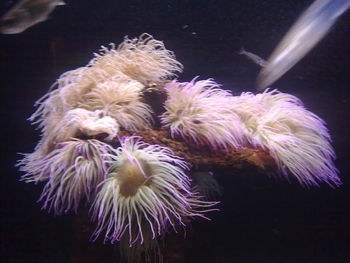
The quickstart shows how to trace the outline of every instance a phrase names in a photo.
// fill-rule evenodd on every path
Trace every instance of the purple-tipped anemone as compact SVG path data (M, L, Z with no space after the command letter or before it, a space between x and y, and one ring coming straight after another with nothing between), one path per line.
M140 82L123 77L118 76L97 84L95 88L82 96L81 107L91 110L100 110L104 112L109 116L116 120L119 125L125 129L131 131L136 131L151 127L152 119L152 111L151 107L141 101L140 91L144 87Z
M183 67L181 63L177 61L173 52L166 49L164 43L161 41L155 40L151 35L144 33L137 38L130 39L126 36L123 42L116 49L113 43L110 49L102 47L99 54L95 54L95 58L89 63L91 67L101 69L108 74L112 74L116 71L123 73L131 78L140 82L145 85L154 82L161 82L166 81L175 77L177 73L182 72Z
M232 98L232 104L231 109L237 113L241 118L245 125L249 134L248 138L251 144L267 150L274 159L282 175L288 177L290 174L296 177L300 184L307 186L312 185L317 185L323 181L332 186L339 186L341 182L338 176L338 171L334 165L335 153L330 143L331 139L328 131L323 120L313 113L305 109L301 101L293 95L279 92L276 89L271 91L267 90L260 94L254 95L250 93L243 93L241 96Z
M116 48L112 43L110 49L104 47L86 66L63 73L46 94L36 102L37 109L30 118L33 124L38 124L42 132L42 138L36 149L36 153L31 156L33 160L42 158L51 151L55 144L73 137L78 137L74 133L78 131L88 135L94 135L101 131L108 134L110 138L114 137L121 127L130 131L138 131L152 126L152 108L142 102L141 93L142 89L149 84L166 82L175 77L177 73L182 72L182 66L173 53L166 49L162 41L155 40L150 34L143 34L138 38L130 39L126 37L121 45ZM80 119L79 123L72 122L71 117L76 118L78 114ZM62 125L69 126L68 129L62 130ZM89 120L95 119L96 125ZM101 115L100 121L96 119Z
M166 84L165 88L168 94L168 98L165 103L166 112L160 117L164 126L170 129L172 136L181 135L185 140L189 140L199 145L208 145L215 149L226 149L231 147L240 148L243 144L245 140L246 132L244 127L238 115L230 109L232 95L227 91L221 89L220 86L211 79L198 81L194 78L191 82L181 83L174 81Z
M105 177L107 168L106 164L107 159L109 158L107 154L113 149L110 146L97 140L86 140L72 139L72 140L60 143L55 150L51 152L42 159L27 163L26 158L22 160L21 169L27 173L21 178L27 182L34 182L47 181L42 194L39 200L44 201L43 209L53 210L57 214L65 213L71 210L76 212L81 200L85 197L88 201L95 192L95 186L101 182Z
M148 241L143 232L150 232L151 240L161 236L171 227L176 231L177 226L185 226L185 218L197 216L207 218L202 214L210 209L216 202L207 202L199 200L198 196L190 191L190 180L184 172L186 165L184 161L173 155L170 149L156 145L149 145L140 141L138 137L129 137L121 140L121 146L110 154L111 161L107 179L100 184L98 193L92 207L93 219L97 221L98 226L94 234L95 239L104 233L106 241L115 242L127 237L131 246L137 242L141 244Z
M258 120L256 132L254 136L259 143L263 148L267 148L284 175L292 173L302 185L318 185L322 180L332 186L339 186L341 183L338 175L338 171L334 165L335 153L330 143L331 139L328 131L323 120L313 113L305 109L300 100L293 96L275 91L271 91L261 95L264 103L273 103L265 114Z

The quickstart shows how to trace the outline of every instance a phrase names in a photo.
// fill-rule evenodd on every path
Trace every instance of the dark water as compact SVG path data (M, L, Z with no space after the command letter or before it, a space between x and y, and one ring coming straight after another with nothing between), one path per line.
M39 139L39 133L25 120L33 111L33 102L48 91L49 87L61 73L85 65L100 46L112 42L119 44L125 35L136 37L145 32L152 34L156 39L164 41L167 48L173 51L185 68L180 80L187 81L198 75L202 78L212 78L237 94L243 91L254 91L255 78L260 68L236 52L243 46L247 49L262 56L267 57L297 16L311 1L252 0L248 1L190 0L127 1L109 0L66 0L67 5L56 9L49 20L37 25L18 35L0 35L1 91L2 102L1 119L2 142L1 165L1 262L118 262L118 251L112 245L103 245L101 241L94 243L87 241L92 230L87 220L86 211L78 214L55 217L40 209L40 204L36 203L42 187L17 181L21 174L13 167L19 157L16 152L31 152ZM238 174L229 178L218 178L225 190L219 212L211 214L212 222L196 221L188 232L184 242L177 240L179 258L169 262L340 262L350 262L350 168L349 163L350 151L349 126L350 116L350 15L349 11L338 22L330 33L310 53L279 81L274 86L285 92L293 94L302 99L308 109L314 112L327 122L338 158L336 162L344 185L336 190L323 185L319 188L305 189L295 183L272 179L260 174ZM1 1L2 14L12 1Z

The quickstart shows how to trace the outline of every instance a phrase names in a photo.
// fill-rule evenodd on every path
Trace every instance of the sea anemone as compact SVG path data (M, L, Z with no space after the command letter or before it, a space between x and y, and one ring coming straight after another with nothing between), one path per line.
M173 53L165 48L163 42L156 40L149 34L143 34L138 38L130 39L126 37L116 50L114 43L111 48L101 47L101 52L94 57L86 66L63 73L57 81L52 86L49 93L37 102L38 110L32 115L31 120L36 123L42 123L42 127L48 126L47 119L53 115L56 119L62 117L69 109L80 107L84 102L83 95L92 91L99 84L112 79L120 81L124 81L113 85L116 86L127 82L135 88L136 86L141 87L146 86L152 83L163 83L176 76L176 73L181 72L183 67L181 63L177 61Z
M149 127L152 121L151 108L141 101L140 92L145 86L154 83L163 83L176 76L176 72L181 72L182 66L175 58L174 54L165 48L163 42L155 40L149 34L142 34L139 38L131 39L125 38L124 42L116 49L112 46L110 50L104 47L86 66L63 73L60 77L52 86L49 92L36 102L37 109L30 119L34 125L38 123L43 132L43 138L37 149L45 154L49 152L52 147L53 139L57 136L52 133L68 111L80 108L92 111L103 110L105 115L114 118L121 127L134 131Z
M95 136L100 134L104 134L106 135L104 139L109 141L113 139L117 134L119 130L119 125L116 120L109 116L105 116L105 112L100 110L90 111L80 108L76 108L67 112L62 120L57 123L51 133L52 137L50 140L53 143L61 142L71 138L85 136Z
M194 78L191 82L181 83L174 81L166 84L165 88L168 94L168 98L165 102L165 113L160 117L164 127L169 128L173 137L179 135L185 139L192 141L198 145L206 145L210 146L214 149L226 149L230 147L239 148L242 146L245 140L246 131L238 115L230 109L232 95L227 91L221 89L219 85L210 79L198 81Z
M80 201L84 197L89 201L91 196L95 193L95 186L105 179L107 167L108 153L113 150L109 145L94 139L86 140L74 139L57 144L55 149L45 156L44 159L28 162L26 158L21 161L21 170L27 172L21 179L27 182L34 182L47 181L42 194L39 200L44 202L43 208L52 210L57 214L65 213L71 210L77 211Z
M257 119L261 117L266 111L267 107L260 102L257 98L257 96L252 93L248 92L244 92L239 96L232 96L230 100L231 100L230 109L238 115L242 124L245 128L248 135L247 138L251 144L253 137L250 135L255 132L257 124Z
M173 52L166 49L163 42L154 39L151 35L144 33L138 38L130 39L126 37L116 50L113 44L112 44L110 49L102 47L100 54L94 54L97 56L89 63L92 67L102 69L110 75L114 75L116 71L119 71L133 79L138 81L145 85L152 83L157 83L166 81L176 76L176 73L181 72L183 67L181 63L177 61Z
M105 80L107 77L100 74L96 74L95 70L89 67L83 67L63 73L55 83L51 87L48 93L38 100L37 100L35 104L38 108L32 115L29 120L34 124L39 124L39 127L44 130L50 130L52 125L53 125L63 117L67 111L79 107L79 103L82 95L88 92L95 87L97 82Z
M106 115L110 116L116 120L120 126L129 131L136 131L148 128L150 128L152 121L152 110L150 106L141 101L141 91L144 86L139 82L123 76L117 76L97 84L96 87L89 92L83 95L80 103L81 107L91 110L102 110Z
M293 174L302 185L318 185L321 180L333 186L337 186L341 183L337 174L338 172L334 165L335 154L330 142L330 136L323 120L313 113L305 109L299 99L292 95L279 92L275 90L271 91L267 91L257 95L245 94L239 99L234 100L243 102L235 105L234 111L243 119L249 133L249 139L252 144L267 150L274 159L282 174L286 176ZM240 107L237 105L243 105L245 100L247 103L246 107ZM253 110L254 107L259 110Z
M129 240L130 247L136 242L141 244L164 234L170 226L176 231L176 227L185 225L184 220L189 217L199 216L205 218L202 211L198 211L198 208L206 209L216 203L200 201L198 196L190 191L190 181L184 172L186 168L185 162L173 155L170 149L156 145L143 144L138 137L128 137L121 140L121 146L107 156L112 159L107 178L100 184L98 193L92 207L93 217L99 224L94 234L95 238L105 231L105 240L112 242L119 241L125 234ZM145 230L151 233L151 237L147 238L144 234Z
M60 142L79 135L93 136L104 132L109 140L116 136L120 127L132 131L136 131L151 127L152 120L152 110L150 106L142 102L140 92L144 85L121 74L105 81L97 84L92 89L86 90L84 94L77 90L75 85L69 85L57 90L51 91L41 103L37 111L32 115L31 120L35 123L40 123L39 127L42 128L43 133L41 141L38 145L37 149L37 153L41 152L41 156L49 153L55 143ZM71 99L72 95L76 99Z

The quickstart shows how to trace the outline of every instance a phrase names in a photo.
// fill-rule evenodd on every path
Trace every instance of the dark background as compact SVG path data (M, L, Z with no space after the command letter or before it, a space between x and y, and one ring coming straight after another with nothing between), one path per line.
M236 53L243 47L266 58L303 9L313 1L307 0L292 1L270 0L160 0L156 1L82 0L66 0L67 5L58 7L52 14L50 19L16 35L0 35L1 102L1 194L1 262L118 262L118 251L113 245L103 245L101 240L93 243L87 241L93 228L88 225L86 208L76 215L55 216L40 209L40 203L36 203L43 185L26 184L18 181L21 175L14 166L16 161L21 158L18 152L32 152L39 139L39 132L26 120L34 110L33 103L44 94L61 73L87 64L101 45L106 45L111 42L118 44L122 42L124 36L136 37L145 32L152 34L156 39L164 41L167 48L175 52L177 58L185 67L179 79L186 82L198 75L202 79L211 77L235 94L245 91L255 92L255 79L260 67ZM218 178L224 189L220 211L211 214L212 222L196 221L189 230L178 258L171 262L336 262L350 262L350 164L349 114L350 94L350 12L342 16L329 34L301 61L273 86L280 90L298 96L309 110L313 111L327 122L338 158L336 162L344 185L337 189L332 189L326 185L305 189L296 183L273 179L260 174L236 174L231 177ZM1 14L13 5L13 1L1 0Z

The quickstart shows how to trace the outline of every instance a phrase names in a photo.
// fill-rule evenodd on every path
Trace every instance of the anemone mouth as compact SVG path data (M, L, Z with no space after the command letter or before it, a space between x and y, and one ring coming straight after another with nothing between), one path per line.
M119 182L120 186L120 194L126 197L135 195L141 186L145 185L147 186L151 183L152 169L151 165L147 161L140 159L135 158L134 160L125 160L119 169L117 178Z

